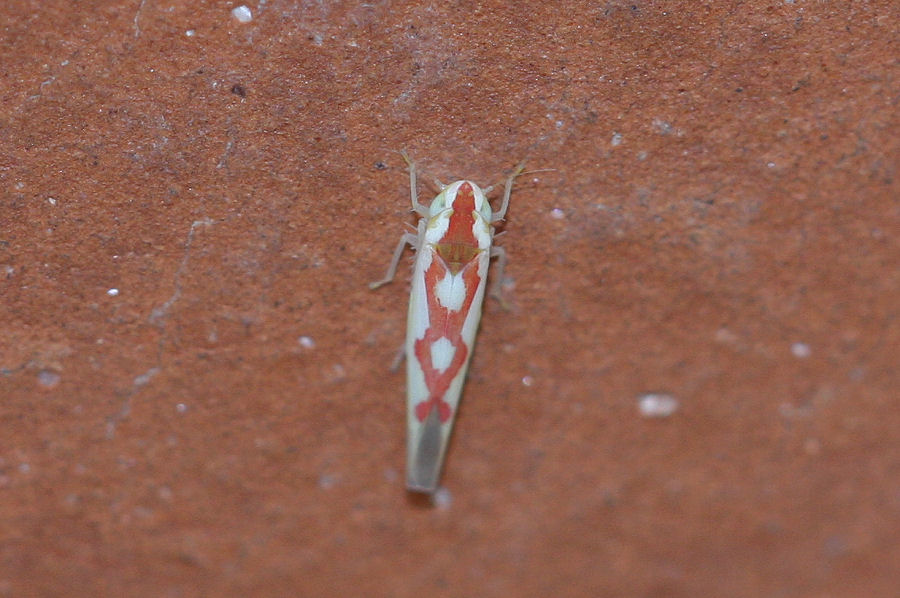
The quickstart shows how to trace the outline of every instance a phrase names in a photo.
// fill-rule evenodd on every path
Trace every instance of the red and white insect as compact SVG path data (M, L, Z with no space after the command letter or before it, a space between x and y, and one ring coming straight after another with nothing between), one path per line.
M416 234L407 233L402 236L384 279L370 284L373 289L392 281L406 244L412 245L417 253L412 281L405 352L407 359L407 487L411 490L430 493L436 490L464 381L473 350L483 302L490 258L499 258L493 292L499 291L506 259L503 249L492 245L494 227L506 215L514 179L524 170L521 164L506 181L501 208L494 214L484 191L471 181L461 180L444 186L428 207L418 203L415 166L404 152L409 169L412 208L420 217Z

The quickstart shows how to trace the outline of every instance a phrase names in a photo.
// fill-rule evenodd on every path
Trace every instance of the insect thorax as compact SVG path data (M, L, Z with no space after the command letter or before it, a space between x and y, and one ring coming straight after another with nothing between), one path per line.
M446 265L451 274L455 275L461 271L466 265L476 260L482 250L467 243L440 243L433 246L436 253Z

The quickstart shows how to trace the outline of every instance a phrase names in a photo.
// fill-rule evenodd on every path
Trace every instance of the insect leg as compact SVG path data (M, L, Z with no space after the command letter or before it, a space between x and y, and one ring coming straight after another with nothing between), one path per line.
M410 192L412 208L416 213L423 217L427 217L429 213L429 208L418 202L416 184L416 170L414 162L409 157L405 150L401 150L400 154L406 162L409 170L410 188Z
M505 269L507 262L507 255L505 249L499 246L492 246L489 254L491 258L497 257L497 262L494 268L494 280L491 285L490 295L499 301L501 305L504 309L509 309L509 305L503 296L502 289Z
M506 181L504 191L503 201L500 208L493 217L493 222L498 222L504 219L506 213L508 208L513 184L515 179L524 171L524 163L520 163Z
M370 289L375 289L392 281L395 276L400 259L407 244L415 248L418 246L418 235L410 233L404 233L396 246L389 266L384 278L374 282L369 283Z

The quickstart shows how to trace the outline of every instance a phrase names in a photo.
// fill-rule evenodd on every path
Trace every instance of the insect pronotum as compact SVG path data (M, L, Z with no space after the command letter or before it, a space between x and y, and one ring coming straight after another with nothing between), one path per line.
M410 243L416 250L405 347L407 362L407 489L429 493L436 490L467 370L472 354L482 309L490 258L498 258L492 291L498 298L506 260L504 249L492 245L495 224L503 220L507 211L514 181L524 168L520 164L506 181L500 210L494 213L484 191L474 182L462 180L444 186L428 207L418 202L415 165L404 152L400 152L408 164L412 208L420 217L416 234L406 233L400 239L385 277L369 286L374 289L393 280L405 246Z

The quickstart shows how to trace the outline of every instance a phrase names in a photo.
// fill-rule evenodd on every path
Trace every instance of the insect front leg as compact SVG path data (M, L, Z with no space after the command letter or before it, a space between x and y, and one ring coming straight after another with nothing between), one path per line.
M417 196L417 181L415 164L409 157L405 150L401 150L400 154L406 162L409 170L410 192L412 208L419 216L428 218L429 213L429 208L420 203L419 202Z
M520 163L506 181L504 189L504 194L500 209L493 216L493 222L498 222L503 220L508 209L513 184L515 180L524 170L524 163Z

